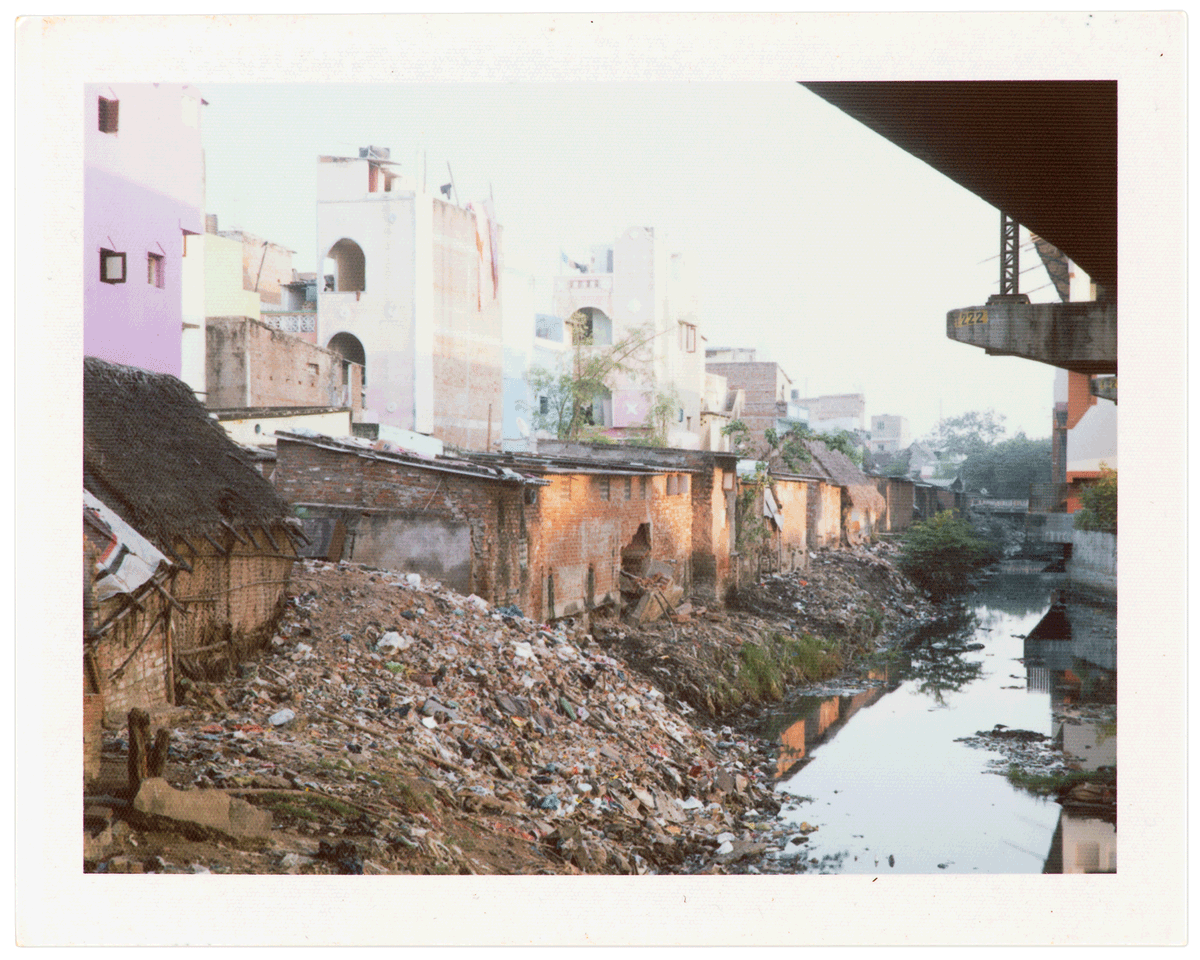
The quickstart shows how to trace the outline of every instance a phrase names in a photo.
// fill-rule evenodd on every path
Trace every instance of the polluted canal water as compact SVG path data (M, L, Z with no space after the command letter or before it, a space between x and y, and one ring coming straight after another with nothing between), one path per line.
M789 831L784 847L761 866L771 872L936 874L941 873L1020 874L1116 871L1115 805L1062 805L1054 798L1011 783L1005 775L1014 763L1028 776L1095 770L1098 780L1114 781L1116 761L1116 656L1115 605L1089 605L1073 597L1060 603L1061 576L1029 572L1011 564L961 600L947 618L919 632L884 658L856 688L839 688L795 698L769 719L765 734L779 745L777 790L784 802L780 823Z

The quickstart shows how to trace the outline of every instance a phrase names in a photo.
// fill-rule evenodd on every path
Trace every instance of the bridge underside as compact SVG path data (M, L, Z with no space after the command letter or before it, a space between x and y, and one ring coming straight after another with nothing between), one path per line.
M946 316L946 335L950 340L982 348L990 355L1015 356L1088 375L1117 373L1117 306L1111 301L1035 304L1009 301L951 310ZM1112 389L1115 398L1115 383Z

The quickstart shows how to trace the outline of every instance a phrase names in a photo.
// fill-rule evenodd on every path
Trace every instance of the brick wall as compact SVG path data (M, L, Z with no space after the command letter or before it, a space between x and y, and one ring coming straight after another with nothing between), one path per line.
M881 521L880 529L887 532L898 532L908 528L912 523L914 503L914 483L898 478L879 477L875 479L876 486L886 502L886 511Z
M171 593L188 611L186 616L172 614L171 641L180 671L195 678L215 679L223 676L228 669L251 655L269 641L282 608L293 563L293 549L281 526L271 527L272 545L261 528L240 533L247 541L252 537L255 544L242 544L229 533L215 540L228 554L219 553L208 540L191 533L186 544L182 540L173 545L174 552L188 561L193 571L180 570L176 575ZM220 644L219 648L188 656L188 650Z
M290 503L308 505L308 515L337 517L347 525L346 557L354 553L356 537L372 523L388 522L396 535L429 536L434 521L467 526L470 532L469 570L464 579L455 579L469 591L499 605L514 605L526 610L529 586L529 518L522 487L483 478L459 475L386 459L374 459L280 437L277 444L276 488ZM423 572L393 556L390 568ZM430 539L430 546L436 548L437 540Z
M807 506L807 536L810 549L839 546L841 538L841 488L821 481L814 481L809 483Z
M360 418L362 398L362 366L349 363L350 383L345 382L346 363L340 355L277 329L261 321L239 317L209 317L206 322L207 397L206 404L211 410L250 407L351 407L354 421Z
M758 455L765 443L765 430L774 428L777 420L786 410L786 405L781 412L778 406L779 401L788 399L789 381L778 364L769 362L708 362L705 367L706 371L726 378L729 390L744 390L744 403L741 418L750 432L750 455Z
M126 616L112 626L94 646L95 661L103 685L101 703L105 722L111 726L122 724L129 709L136 707L147 709L168 703L167 636L159 616L167 605L165 600L153 593L140 598L144 610ZM99 605L96 622L102 622L120 607L115 597ZM132 658L117 677L111 676L128 658ZM144 644L138 645L149 634Z
M606 602L619 602L622 562L636 575L647 573L650 562L656 561L671 570L676 583L691 591L692 519L691 478L686 474L665 474L638 476L581 473L551 476L551 485L540 490L539 546L536 556L538 578L531 587L531 608L545 618L573 615ZM639 549L648 543L648 552Z
M433 345L433 434L447 444L469 450L482 450L499 443L502 434L503 400L503 357L501 337L501 289L493 287L490 263L481 263L475 243L476 220L470 211L436 199L433 203L433 306L435 319ZM480 285L481 265L484 279Z

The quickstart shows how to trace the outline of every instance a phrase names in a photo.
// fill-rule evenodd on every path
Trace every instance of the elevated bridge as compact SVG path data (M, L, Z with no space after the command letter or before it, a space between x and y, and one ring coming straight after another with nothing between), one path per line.
M1018 294L948 311L946 322L947 338L982 348L991 354L1017 356L1084 373L1117 374L1117 81L925 81L919 82L804 82L803 86L973 193L1057 248L1082 268L1098 286L1096 303L1032 305Z

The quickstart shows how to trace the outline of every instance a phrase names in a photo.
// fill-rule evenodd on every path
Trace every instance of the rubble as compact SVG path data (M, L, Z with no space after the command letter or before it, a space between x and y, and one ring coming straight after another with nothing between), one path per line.
M269 646L224 682L181 684L182 704L165 722L172 734L163 779L145 781L136 799L121 799L118 780L129 746L125 731L107 731L102 755L111 780L101 787L107 816L93 797L85 869L114 873L134 862L156 872L313 873L719 873L789 843L794 833L772 824L781 802L773 793L771 745L740 732L706 702L696 678L720 673L730 683L728 655L758 635L835 624L874 646L881 631L853 632L866 600L838 574L845 561L818 553L809 572L771 580L742 597L751 609L718 613L685 602L656 580L643 595L672 596L657 620L631 625L614 617L541 624L423 579L347 563L299 562L294 570L287 609ZM922 602L882 557L860 550L879 616L892 619L923 613ZM227 811L217 827L196 814L197 809Z

